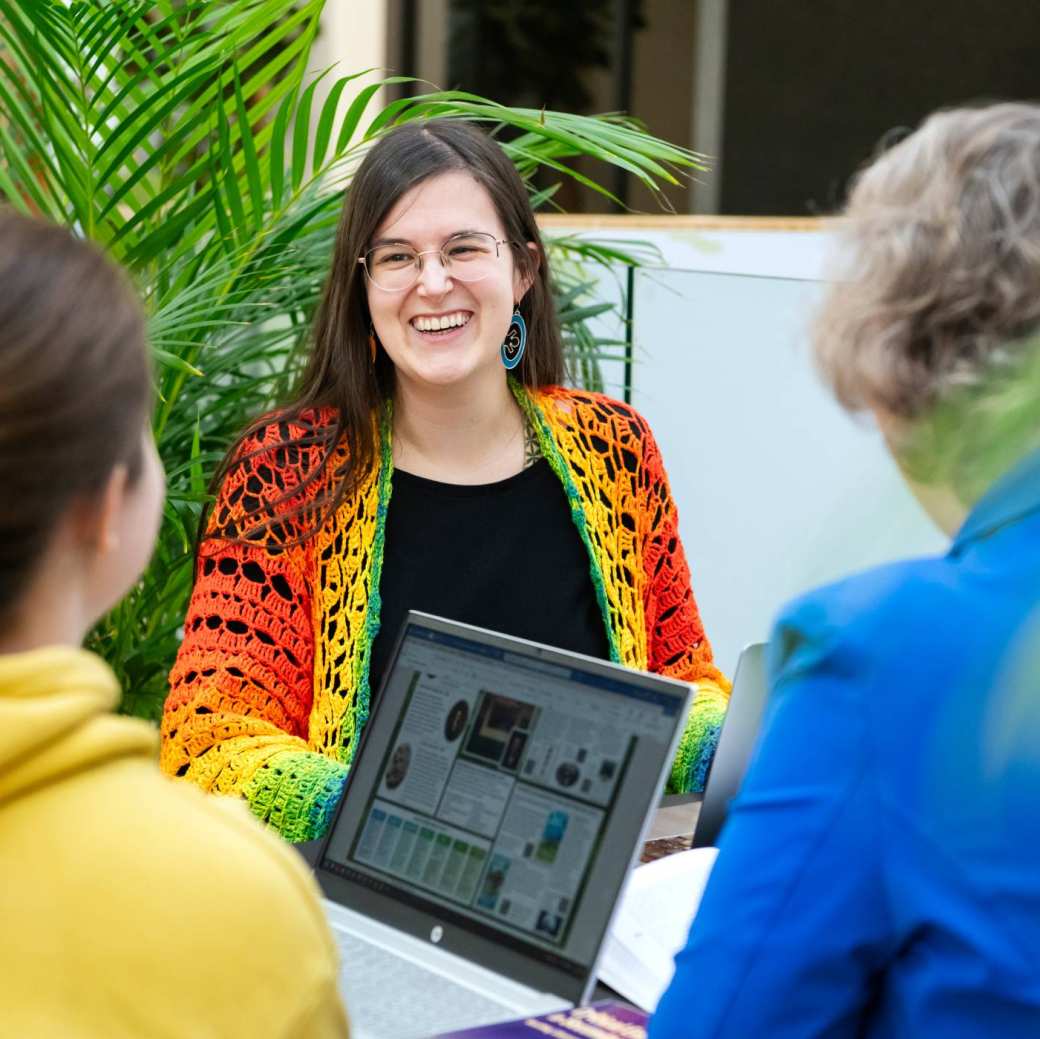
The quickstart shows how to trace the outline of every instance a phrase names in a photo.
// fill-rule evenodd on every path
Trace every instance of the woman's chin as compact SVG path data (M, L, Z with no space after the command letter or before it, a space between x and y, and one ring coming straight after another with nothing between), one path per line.
M420 363L411 366L409 377L420 384L445 388L466 384L482 378L487 378L491 366L483 359L470 356L461 355L456 357L446 356L423 358Z

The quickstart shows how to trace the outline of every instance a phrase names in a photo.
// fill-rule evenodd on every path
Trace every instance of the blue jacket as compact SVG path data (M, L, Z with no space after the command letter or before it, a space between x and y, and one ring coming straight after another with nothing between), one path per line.
M1040 1037L1040 457L1030 456L992 488L971 513L946 556L890 565L807 595L784 610L771 643L771 693L761 740L721 838L719 857L672 982L651 1022L650 1039L713 1037L1026 1037Z

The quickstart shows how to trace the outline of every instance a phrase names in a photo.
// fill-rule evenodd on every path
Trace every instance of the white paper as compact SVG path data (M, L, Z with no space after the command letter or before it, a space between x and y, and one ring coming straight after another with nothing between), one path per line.
M600 980L649 1014L654 1011L674 972L674 956L683 947L717 854L716 848L699 848L667 856L636 868L630 878L604 947L598 972Z

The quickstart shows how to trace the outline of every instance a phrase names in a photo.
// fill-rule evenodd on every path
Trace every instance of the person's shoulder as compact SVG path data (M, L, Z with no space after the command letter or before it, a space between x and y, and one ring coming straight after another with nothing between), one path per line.
M816 669L859 675L878 670L916 645L920 654L924 645L943 639L943 626L956 625L966 605L955 569L945 556L905 559L873 568L820 587L795 598L782 609L774 625L770 648L770 670L775 680Z
M611 463L620 462L620 471L634 473L641 466L655 471L661 468L660 454L648 422L632 405L599 392L551 385L531 392L533 399L552 426L562 425L577 433L583 448L612 459Z
M284 442L306 439L316 433L335 427L338 421L339 412L333 407L313 407L296 410L292 409L276 409L261 415L251 422L243 439L243 443L253 446L275 446Z
M642 435L650 430L647 422L632 405L597 391L559 386L548 386L531 391L532 397L544 410L549 409L571 416L580 424L592 427L599 425L613 426L622 425L629 427L635 435Z
M233 933L237 926L283 948L303 949L313 944L329 946L314 881L297 853L253 818L243 799L203 793L193 785L172 780L144 761L137 765L133 790L118 793L120 810L105 825L115 838L117 830L133 838L120 854L147 861L155 883L178 913L195 913L215 923L219 919ZM114 767L100 783L126 784Z
M257 418L243 434L233 452L233 461L254 471L261 467L285 478L307 472L310 467L327 452L338 429L338 412L333 407L303 409L299 411L274 411Z
M295 412L272 412L258 419L248 427L233 448L222 481L211 521L211 531L226 537L239 537L250 523L262 523L293 514L323 491L342 460L343 447L338 438L337 412L329 407Z
M632 405L595 391L554 386L533 391L532 398L558 436L565 430L567 445L565 452L580 457L595 455L604 461L596 468L597 476L624 495L650 493L663 502L671 498L662 455L647 421Z
M318 888L298 853L254 819L241 799L204 794L193 785L168 779L153 768L141 768L134 794L123 798L124 818L113 828L124 833L118 871L127 885L144 884L154 893L155 908L138 924L149 927L161 948L170 991L180 991L183 1008L205 1020L209 998L233 1002L249 991L248 1019L277 1034L289 1033L289 1023L315 1003L331 1000L339 967L337 953L322 910ZM209 978L213 988L199 1004L186 989L198 978ZM115 918L134 901L126 899L112 909Z

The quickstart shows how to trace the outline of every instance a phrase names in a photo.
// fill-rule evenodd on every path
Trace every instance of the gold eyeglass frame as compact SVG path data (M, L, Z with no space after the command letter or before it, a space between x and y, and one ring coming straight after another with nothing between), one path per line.
M456 277L464 283L474 283L488 277L487 273L478 278L468 279L458 275L457 268L453 268L451 261L445 254L445 250L454 239L478 237L490 239L495 247L495 259L500 257L499 246L513 244L509 239L498 240L489 232L473 232L455 234L446 239L438 249L418 251L406 247L415 254L414 277L409 285L398 288L387 288L379 284L373 276L368 265L368 259L376 249L370 249L363 255L357 258L356 262L361 265L367 278L374 287L385 292L401 292L408 291L416 285L421 278L424 267L424 256L432 254L440 254L442 268L449 277Z

